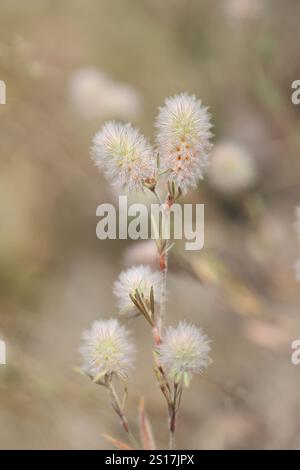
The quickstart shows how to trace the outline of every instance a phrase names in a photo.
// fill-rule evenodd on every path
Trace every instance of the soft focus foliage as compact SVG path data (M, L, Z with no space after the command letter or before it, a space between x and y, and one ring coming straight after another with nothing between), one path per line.
M141 106L141 98L134 88L125 84L116 82L102 72L91 67L77 69L70 78L69 87L69 93L70 103L74 110L85 119L97 119L118 118L126 120L129 119L134 119L139 115Z
M209 182L214 189L225 196L230 196L235 195L250 188L256 182L257 174L255 163L247 151L237 144L230 142L219 143L215 148L212 155L208 174Z

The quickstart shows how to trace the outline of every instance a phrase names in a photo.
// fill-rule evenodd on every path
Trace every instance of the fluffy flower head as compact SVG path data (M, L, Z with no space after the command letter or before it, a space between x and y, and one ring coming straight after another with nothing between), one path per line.
M158 352L160 356L160 361L167 373L169 377L177 383L183 381L185 385L188 385L191 378L194 373L201 373L207 367L210 362L209 354L210 350L210 341L204 333L193 325L182 321L176 328L172 327L168 327L162 342L158 348Z
M254 161L242 146L227 141L216 146L212 154L208 175L210 185L218 192L224 195L233 195L249 188L254 184L257 178L257 173Z
M83 344L80 349L84 362L82 369L93 378L104 378L105 376L114 374L120 378L125 379L133 365L135 346L131 340L128 330L115 319L95 321L91 326L89 330L84 331L82 336Z
M152 272L149 266L140 265L121 272L117 281L115 282L113 292L117 299L117 304L121 314L125 314L134 315L139 313L136 307L130 299L130 294L134 295L134 294L137 289L143 299L149 299L151 287L153 287L154 297L156 303L159 303L160 285L160 273L156 271Z
M129 85L117 82L98 69L91 67L77 69L72 75L69 82L69 93L70 103L73 109L85 119L99 119L103 120L108 119L114 116L120 119L127 119L136 118L140 112L141 104L141 100L139 95L135 89Z
M95 136L93 140L92 151L92 158L99 169L104 171L105 177L114 184L133 190L142 189L144 183L153 180L155 176L156 161L153 151L151 147L142 134L129 123L127 124L117 123L109 120Z
M211 134L210 130L211 128L210 117L207 110L195 96L184 93L167 99L166 98L165 105L161 108L155 124L157 129L156 140L162 168L166 172L166 176L180 186L183 193L186 193L188 189L196 187L199 179L203 179L203 174L208 164L208 154L212 146L210 142Z

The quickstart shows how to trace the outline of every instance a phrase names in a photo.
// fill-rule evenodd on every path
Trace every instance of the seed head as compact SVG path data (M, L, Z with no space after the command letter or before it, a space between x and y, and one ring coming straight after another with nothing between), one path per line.
M195 96L184 93L173 97L167 98L163 107L161 107L155 125L157 129L156 140L162 169L169 180L174 181L184 194L191 188L195 188L199 180L203 178L203 174L208 164L208 154L212 146L210 142L211 134L210 130L211 128L210 117L207 110Z
M125 124L108 121L94 137L91 153L96 166L103 171L107 179L117 186L125 187L129 190L136 190L143 189L145 183L155 180L156 161L153 151L151 147L142 134L129 123Z
M121 314L135 315L139 312L136 306L135 306L130 298L130 294L134 296L137 289L143 300L150 300L150 295L151 287L153 287L154 297L155 302L159 304L160 292L160 273L156 271L152 272L149 266L140 265L121 272L118 279L114 285L113 292L117 299L117 304Z
M200 373L208 366L211 361L208 355L210 349L210 341L204 333L193 325L182 321L176 328L172 327L168 327L164 336L162 342L158 348L158 352L160 356L160 361L167 373L169 377L177 383L182 382L187 386L191 378L194 373Z
M103 379L106 375L110 376L113 374L120 378L125 379L132 368L135 351L135 347L130 337L130 332L115 319L103 320L95 321L91 326L89 330L85 330L82 336L83 344L80 348L84 363L81 369L93 378Z

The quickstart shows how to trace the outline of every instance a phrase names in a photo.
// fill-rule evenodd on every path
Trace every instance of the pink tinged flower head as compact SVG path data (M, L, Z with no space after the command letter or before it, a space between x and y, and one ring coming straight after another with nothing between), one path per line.
M170 98L167 98L157 117L155 125L157 129L156 138L157 148L159 153L162 170L166 172L168 179L174 181L181 189L183 193L197 186L199 179L202 179L204 172L208 165L208 154L212 147L210 140L212 135L210 131L211 127L210 116L207 108L202 105L201 101L197 100L195 96L183 93Z
M115 319L103 320L96 321L91 325L90 329L83 332L82 339L83 343L80 349L84 362L82 370L94 379L103 379L106 375L110 376L114 374L121 379L125 379L132 368L135 352L135 347L130 337L130 332Z
M168 376L177 383L183 382L187 387L193 374L200 373L208 366L211 361L208 355L210 351L210 340L204 335L200 329L191 324L181 321L176 328L172 327L168 327L163 338L162 342L158 348L158 352L160 357L160 362L165 369Z
M116 185L125 187L129 190L137 190L142 189L145 182L149 182L155 178L156 164L156 159L154 155L153 150L142 134L129 123L125 124L109 121L102 128L94 137L91 153L96 166L101 170L109 181Z
M117 305L121 314L135 315L139 313L138 309L131 300L130 295L134 295L137 289L143 300L149 300L150 296L151 287L153 287L154 299L157 305L159 303L160 297L160 273L157 271L152 271L149 266L140 265L132 267L130 269L121 272L118 279L114 285L113 292L117 300Z

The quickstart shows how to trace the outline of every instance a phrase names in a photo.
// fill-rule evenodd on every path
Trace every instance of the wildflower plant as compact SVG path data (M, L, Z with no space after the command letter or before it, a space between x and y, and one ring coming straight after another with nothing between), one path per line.
M116 298L119 314L132 317L143 316L151 329L153 339L154 375L166 402L168 414L169 448L174 449L176 445L175 440L176 420L184 387L188 387L193 376L204 371L209 364L210 341L199 328L182 320L177 327L166 327L166 313L168 257L173 245L165 234L168 216L173 204L190 189L194 188L203 177L209 161L209 153L211 149L211 123L207 108L194 96L184 93L167 99L160 109L155 123L156 131L156 144L153 148L141 133L129 124L123 124L111 121L106 123L94 137L91 154L96 165L113 185L122 186L128 191L141 190L155 196L162 210L162 217L159 222L152 220L153 230L157 233L156 242L158 257L157 270L153 270L148 266L134 266L120 274L113 287L113 292ZM95 321L89 330L85 331L82 338L83 343L80 349L83 359L82 371L94 382L105 387L109 395L111 404L130 440L132 448L144 447L150 449L154 449L154 441L149 422L145 415L144 405L140 405L141 446L130 431L124 410L128 376L133 364L135 349L129 333L116 319ZM121 381L124 389L124 398L120 399L114 386L114 381ZM127 445L110 438L119 448L128 448Z

